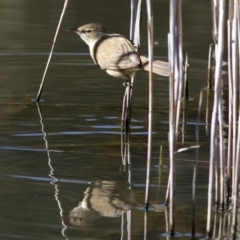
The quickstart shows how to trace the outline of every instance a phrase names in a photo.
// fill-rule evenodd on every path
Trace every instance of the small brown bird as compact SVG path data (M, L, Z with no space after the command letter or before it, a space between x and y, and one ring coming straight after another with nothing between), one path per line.
M119 34L110 34L106 28L102 25L98 23L90 23L75 29L69 29L69 31L72 31L78 34L85 43L89 46L90 54L93 60L100 68L108 73L108 74L118 78L131 79L135 72L139 70L149 70L149 63L148 58L139 55L136 51L136 49L131 41ZM153 72L160 75L167 76L169 75L169 64L166 62L157 60L153 60Z

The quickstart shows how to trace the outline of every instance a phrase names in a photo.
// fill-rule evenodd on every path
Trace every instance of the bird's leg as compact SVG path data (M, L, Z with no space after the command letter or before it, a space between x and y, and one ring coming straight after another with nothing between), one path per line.
M130 123L131 119L131 106L132 94L132 90L134 78L132 76L131 80L127 80L124 84L125 88L126 87L124 96L123 101L122 119L125 123L125 126L128 127Z
M135 74L131 77L130 83L129 94L129 122L130 124L131 116L131 106L132 100L133 86Z
M123 99L122 115L122 127L125 127L126 124L127 114L128 98L128 94L129 90L128 91L129 82L127 81L123 83L123 86L125 86L125 91Z
M126 106L126 100L127 92L127 88L125 88L125 91L123 99L122 115L122 119L121 119L123 123L125 120Z

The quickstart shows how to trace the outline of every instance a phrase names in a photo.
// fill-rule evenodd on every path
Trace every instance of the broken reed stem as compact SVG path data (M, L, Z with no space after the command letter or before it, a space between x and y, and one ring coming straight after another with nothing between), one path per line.
M184 146L185 136L187 123L186 125L186 118L187 104L187 100L185 99L183 99L182 108L182 125L181 129L182 135L182 146Z
M148 35L148 49L149 69L149 99L148 128L148 142L147 163L146 183L145 202L145 207L148 211L149 201L149 195L150 175L151 165L152 145L152 119L153 99L153 77L152 73L153 65L153 17L152 4L151 0L146 0L147 8L147 15Z
M184 100L188 100L189 99L189 95L188 92L189 94L188 79L188 69L189 65L188 60L188 54L186 53L185 63L184 68L184 98L183 96Z
M212 66L213 50L213 44L210 44L209 49L208 64L208 74L207 83L207 87L210 89L212 89Z
M159 161L159 186L161 183L161 181L163 169L163 152L162 145L160 146Z

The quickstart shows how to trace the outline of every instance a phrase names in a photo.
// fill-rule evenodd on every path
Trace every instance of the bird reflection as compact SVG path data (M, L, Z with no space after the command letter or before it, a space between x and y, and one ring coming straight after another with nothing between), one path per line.
M133 193L129 188L128 184L111 181L98 181L94 182L90 182L91 186L86 189L84 197L82 202L70 212L70 221L72 225L79 226L93 226L94 222L102 217L120 217L126 212L130 210L135 206L137 206L137 203L134 198Z

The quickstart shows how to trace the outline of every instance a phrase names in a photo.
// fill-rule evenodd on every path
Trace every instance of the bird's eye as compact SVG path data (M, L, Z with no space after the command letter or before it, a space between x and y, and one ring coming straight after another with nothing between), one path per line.
M91 33L93 31L89 30L84 31L87 33Z

